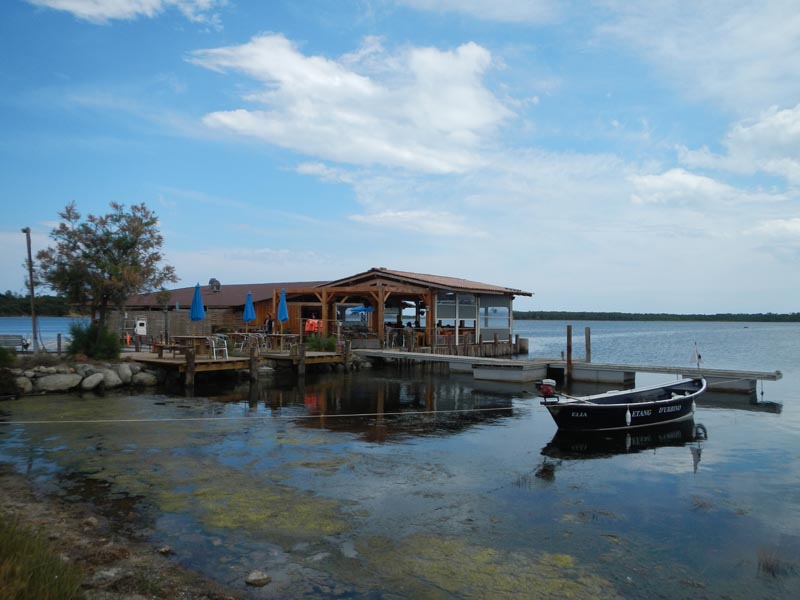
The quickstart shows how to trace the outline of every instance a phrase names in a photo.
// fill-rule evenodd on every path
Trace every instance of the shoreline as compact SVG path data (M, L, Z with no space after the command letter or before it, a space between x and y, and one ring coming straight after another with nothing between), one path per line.
M224 600L240 600L247 597L240 591L227 588L223 585L178 564L169 548L159 548L145 542L133 539L122 532L123 528L106 515L94 503L74 502L35 490L34 484L24 475L16 472L10 464L0 462L0 518L14 520L40 534L51 544L53 552L65 561L76 565L84 570L84 578L76 598L102 598L106 600L122 600L147 597L154 598ZM129 513L128 518L133 521L137 516Z

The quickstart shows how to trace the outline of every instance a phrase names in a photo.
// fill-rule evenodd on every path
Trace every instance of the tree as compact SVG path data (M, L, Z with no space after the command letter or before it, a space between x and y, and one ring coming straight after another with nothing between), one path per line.
M110 214L100 216L89 215L84 222L72 201L59 215L62 221L50 234L56 245L37 252L38 277L72 304L88 308L98 320L98 337L105 329L107 311L111 308L122 308L129 296L150 292L163 287L165 283L178 281L173 267L162 263L161 247L164 240L158 230L158 218L144 204L132 205L127 213L124 205L112 202Z

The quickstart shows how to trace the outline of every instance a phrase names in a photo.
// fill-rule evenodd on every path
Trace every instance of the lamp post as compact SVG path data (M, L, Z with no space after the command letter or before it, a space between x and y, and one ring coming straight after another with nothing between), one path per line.
M32 341L34 354L38 353L38 343L37 324L35 310L34 282L30 232L30 227L26 227L21 230L26 236L27 250L27 255L28 279L30 296L32 327Z

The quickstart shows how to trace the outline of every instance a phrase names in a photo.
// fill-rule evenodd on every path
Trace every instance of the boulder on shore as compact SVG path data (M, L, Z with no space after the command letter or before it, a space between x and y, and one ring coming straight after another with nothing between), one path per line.
M94 373L84 378L81 384L81 389L87 391L93 390L103 383L105 378L103 373Z
M70 374L58 374L46 375L35 380L35 390L42 392L66 392L76 387L81 383L82 377L76 373Z

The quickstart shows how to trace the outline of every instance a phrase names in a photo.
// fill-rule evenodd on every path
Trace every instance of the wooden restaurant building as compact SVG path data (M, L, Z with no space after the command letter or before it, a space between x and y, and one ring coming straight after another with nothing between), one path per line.
M263 329L269 315L273 319L275 332L304 334L309 320L314 320L317 333L349 338L379 347L400 345L408 336L400 337L397 333L413 331L414 346L474 344L496 340L510 342L513 328L513 301L515 296L533 296L530 292L457 278L386 269L381 267L333 281L323 282L289 282L223 285L215 278L200 289L206 313L204 320L191 321L189 314L195 286L131 297L124 310L111 315L109 326L125 333L143 335L150 339L166 340L175 335L208 335L213 333ZM279 324L277 317L281 290L285 290L289 320ZM242 321L248 291L252 296L256 318L247 324Z

